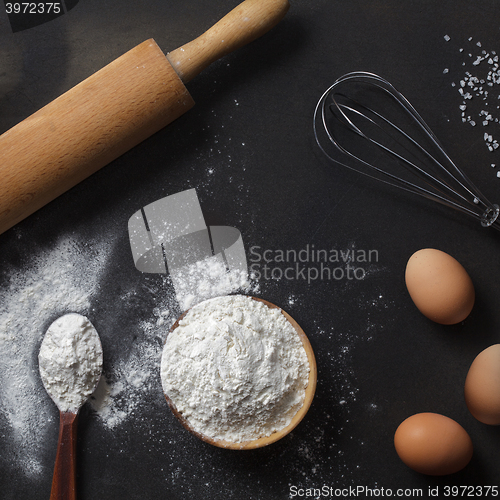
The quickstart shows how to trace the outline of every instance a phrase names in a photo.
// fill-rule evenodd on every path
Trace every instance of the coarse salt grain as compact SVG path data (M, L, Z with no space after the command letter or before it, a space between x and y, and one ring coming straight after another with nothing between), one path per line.
M499 117L492 112L491 99L500 100L500 92L498 88L500 84L500 69L498 56L494 50L490 51L483 49L478 53L474 54L474 47L482 48L482 43L477 40L468 53L461 66L474 68L474 74L471 69L464 71L464 75L458 81L458 85L453 81L451 85L456 88L462 98L462 102L459 106L461 121L473 127L479 126L491 128L492 124L499 124ZM487 133L483 133L483 140L487 149L491 152L496 151L500 146L495 136L497 128L494 128ZM464 48L458 50L465 55ZM468 41L472 43L473 37L469 37ZM447 67L443 73L449 73ZM449 41L447 34L444 40ZM500 106L496 106L497 111Z

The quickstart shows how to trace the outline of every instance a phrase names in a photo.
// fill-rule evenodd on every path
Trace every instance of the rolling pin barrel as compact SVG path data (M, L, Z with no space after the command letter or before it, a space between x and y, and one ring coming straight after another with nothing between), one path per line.
M165 56L153 39L143 42L0 136L0 234L5 231L179 117L193 106L194 102L183 84L215 60L260 36L277 24L289 9L288 0L245 0L203 35Z
M154 41L148 40L131 50L0 136L0 174L2 181L0 192L0 232L4 231L40 208L172 121L195 104L176 73Z

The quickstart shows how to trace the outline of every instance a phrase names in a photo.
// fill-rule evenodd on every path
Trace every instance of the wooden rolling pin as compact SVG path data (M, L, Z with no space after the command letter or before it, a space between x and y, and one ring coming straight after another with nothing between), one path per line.
M184 84L217 59L263 35L281 20L289 8L288 0L245 0L200 37L165 55L151 38L131 50L0 136L0 234L5 231L165 126L195 105Z

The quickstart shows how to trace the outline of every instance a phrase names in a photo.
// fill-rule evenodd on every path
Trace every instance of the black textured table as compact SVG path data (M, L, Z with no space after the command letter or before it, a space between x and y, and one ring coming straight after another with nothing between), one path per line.
M37 355L43 334L51 321L70 309L88 316L99 331L104 349L104 369L110 389L107 408L83 407L79 420L78 487L79 499L283 499L308 495L315 498L356 497L400 493L428 499L437 487L444 496L446 486L499 486L500 429L482 424L471 416L464 402L463 387L468 368L478 352L500 340L499 269L500 235L457 213L329 164L315 143L312 127L313 110L322 92L344 73L361 70L374 72L388 79L413 103L457 163L494 203L500 200L500 150L487 147L500 140L498 82L464 100L460 82L472 76L484 80L500 47L498 1L293 1L286 18L267 35L213 65L187 85L197 105L181 118L0 236L0 490L2 499L48 499L57 442L58 414L38 378ZM179 311L168 275L140 273L133 264L127 227L131 215L160 198L195 188L207 226L229 226L239 230L259 289L254 294L278 305L292 315L308 335L318 360L318 387L308 415L290 435L263 449L240 452L215 448L190 435L174 418L162 395L158 361L166 331ZM238 3L234 1L116 1L79 0L54 19L24 30L10 24L4 8L0 14L0 134L142 41L153 37L164 51L173 50L202 33ZM465 322L451 327L434 324L418 312L405 289L404 270L411 253L430 246L452 254L468 270L476 289L476 306ZM406 417L427 410L454 418L470 433L475 453L467 468L453 476L431 477L413 472L400 461L393 447L394 431ZM359 273L316 276L311 250L370 256L353 262ZM303 260L289 261L302 250ZM287 262L278 256L290 249ZM341 259L335 267L347 269Z

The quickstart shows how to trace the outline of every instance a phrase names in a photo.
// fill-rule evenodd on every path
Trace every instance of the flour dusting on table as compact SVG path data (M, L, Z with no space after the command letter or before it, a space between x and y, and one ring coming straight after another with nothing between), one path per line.
M109 252L109 243L105 242L95 245L68 236L57 241L50 250L38 250L38 257L22 270L13 265L4 266L3 272L7 282L0 292L0 401L0 412L7 424L4 437L13 455L10 463L18 466L30 477L44 472L41 462L48 435L58 423L54 414L54 406L41 384L37 358L43 335L50 322L62 314L70 311L88 313L90 306L90 299L97 290L99 277Z
M140 322L137 330L141 332L141 341L133 344L123 356L111 361L106 370L89 402L106 428L113 430L138 414L144 407L144 402L150 400L158 402L163 405L164 401L159 378L159 369L163 345L169 329L184 309L195 305L207 299L239 292L240 293L257 292L260 286L246 274L239 271L230 272L215 259L206 259L192 265L192 273L187 269L185 275L178 275L175 290L168 276L164 275L162 284L151 290L157 301L157 305L152 310L149 318ZM201 276L206 277L200 281Z

